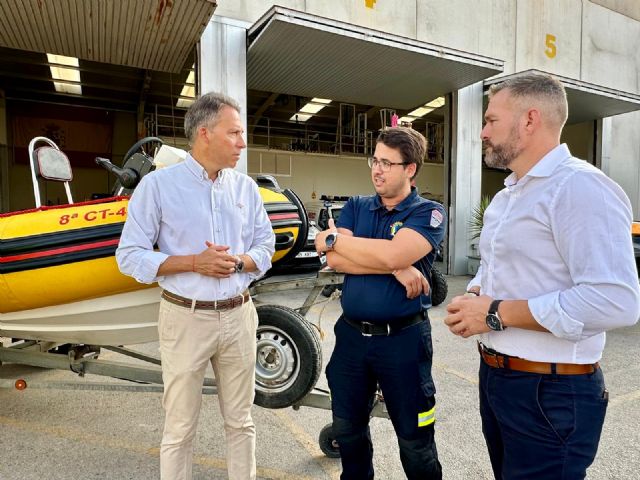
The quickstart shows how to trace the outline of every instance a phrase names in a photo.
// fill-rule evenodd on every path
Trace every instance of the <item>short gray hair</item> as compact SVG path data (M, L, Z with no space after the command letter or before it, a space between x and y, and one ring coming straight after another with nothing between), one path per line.
M549 122L552 126L562 129L567 120L568 114L568 107L565 89L562 83L553 76L536 72L527 72L506 80L500 83L492 85L489 90L489 98L502 90L507 90L516 100L519 104L525 108L537 103L540 108L543 115Z
M221 93L215 92L209 92L201 96L190 106L185 115L184 124L185 136L191 144L195 139L197 131L200 127L207 125L213 125L217 122L219 114L224 106L231 107L240 113L240 105L233 99Z

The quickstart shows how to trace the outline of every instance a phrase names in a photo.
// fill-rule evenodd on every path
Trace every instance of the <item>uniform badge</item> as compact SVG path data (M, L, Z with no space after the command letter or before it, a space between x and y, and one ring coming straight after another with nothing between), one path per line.
M441 224L443 220L443 216L441 212L435 209L432 212L430 223L430 226L436 228L434 227L438 227Z
M403 223L398 221L399 222L394 222L390 227L390 234L392 237L395 236L396 232L402 227Z

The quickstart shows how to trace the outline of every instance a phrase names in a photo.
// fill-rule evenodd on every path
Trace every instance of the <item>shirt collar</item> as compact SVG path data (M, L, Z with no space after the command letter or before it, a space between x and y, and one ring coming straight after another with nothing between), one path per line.
M555 147L537 162L522 179L518 180L515 173L511 173L504 181L505 186L509 187L513 186L517 183L526 183L529 179L526 177L540 177L542 178L551 176L560 163L565 159L571 157L570 152L566 144L563 143Z
M190 152L188 152L185 158L184 162L188 170L200 181L210 181L209 175L202 165L193 158ZM226 175L226 169L223 169L218 172L218 175L216 180L222 183Z
M391 210L402 211L409 207L414 200L417 196L417 192L416 187L411 187L411 191L409 195ZM379 195L374 196L374 201L370 208L371 212L378 209L386 209Z

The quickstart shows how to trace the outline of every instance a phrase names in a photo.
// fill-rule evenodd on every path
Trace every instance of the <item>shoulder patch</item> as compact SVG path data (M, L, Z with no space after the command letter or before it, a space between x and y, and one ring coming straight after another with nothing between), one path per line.
M396 233L401 226L402 228L403 223L399 221L395 222L390 226L390 234L392 237L395 236Z
M441 212L439 210L435 209L432 212L430 223L430 226L436 228L434 227L438 227L441 224L443 220L443 216Z

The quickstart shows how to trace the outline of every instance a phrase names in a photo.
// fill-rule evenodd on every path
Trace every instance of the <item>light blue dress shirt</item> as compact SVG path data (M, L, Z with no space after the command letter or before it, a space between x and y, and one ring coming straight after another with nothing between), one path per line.
M582 160L572 157L566 145L562 143L544 157L520 180L513 173L505 179L505 188L496 195L484 214L484 224L480 240L481 267L479 273L469 285L481 285L481 293L500 299L526 299L533 318L552 333L532 331L510 327L501 332L490 332L481 336L484 344L500 352L530 360L563 363L592 363L600 360L605 343L605 330L636 324L640 312L640 293L631 236L632 211L629 200L621 187L599 170Z
M236 296L244 292L253 280L262 276L271 266L271 258L274 252L275 236L256 183L246 175L231 169L222 169L215 181L211 180L202 166L189 153L184 162L152 172L145 176L135 190L128 207L128 215L116 254L116 258L121 272L134 278L140 283L152 283L157 281L162 288L179 295L196 300L221 300ZM248 254L257 265L257 271L249 273L234 273L228 278L220 279L191 272L157 277L158 268L169 256L198 254L207 248L205 241L230 247L229 252L234 255Z

